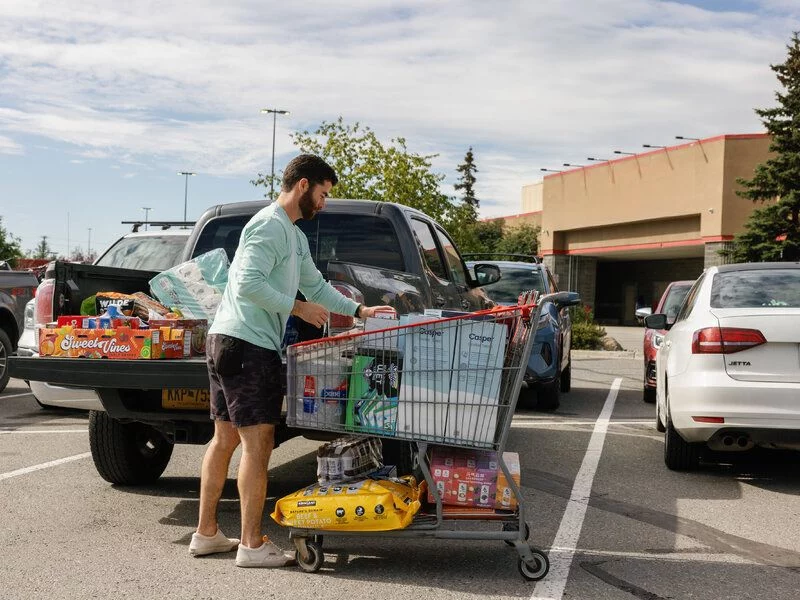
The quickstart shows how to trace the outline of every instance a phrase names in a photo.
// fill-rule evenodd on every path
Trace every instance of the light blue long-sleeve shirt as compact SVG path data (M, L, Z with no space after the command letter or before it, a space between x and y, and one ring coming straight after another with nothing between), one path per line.
M323 277L314 264L305 234L294 225L283 208L274 203L257 212L243 229L236 254L229 270L228 282L209 333L226 334L265 348L280 351L287 320L293 307L298 288L308 301L320 304L333 313L351 315L356 311L357 303L336 291Z

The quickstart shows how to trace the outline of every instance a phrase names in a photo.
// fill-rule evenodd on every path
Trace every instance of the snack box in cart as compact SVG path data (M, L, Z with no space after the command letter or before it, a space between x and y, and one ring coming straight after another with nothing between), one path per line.
M39 333L39 356L79 358L136 359L167 359L188 358L191 353L191 331L166 327L155 329L136 329L129 327L119 327L112 329L85 329L66 326L51 328L40 328Z
M439 447L433 447L431 453L431 474L444 504L454 506L510 510L514 510L517 504L505 475L498 465L497 452ZM516 484L520 485L520 467L519 454L512 452L503 452L503 458ZM428 501L434 503L435 499L431 490L428 490Z

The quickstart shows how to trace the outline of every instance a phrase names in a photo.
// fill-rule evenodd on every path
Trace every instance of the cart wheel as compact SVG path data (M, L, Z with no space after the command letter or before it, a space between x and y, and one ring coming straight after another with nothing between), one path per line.
M512 523L503 523L503 531L518 531L518 526ZM525 540L529 539L530 535L530 529L529 525L525 522L524 533L524 538ZM515 543L511 540L503 540L506 544L513 547Z
M309 573L315 573L320 569L324 561L324 555L320 542L309 540L305 542L308 553L308 560L304 560L301 552L297 551L297 564L302 571Z
M521 558L518 559L518 568L521 574L526 580L533 581L538 581L545 577L549 570L549 560L546 554L539 551L532 550L533 559L532 564L527 563Z

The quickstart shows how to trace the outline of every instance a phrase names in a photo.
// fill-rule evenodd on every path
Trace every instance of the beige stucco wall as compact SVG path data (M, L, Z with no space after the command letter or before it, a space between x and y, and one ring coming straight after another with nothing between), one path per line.
M544 254L579 251L584 254L593 247L604 248L661 242L695 242L699 244L736 233L753 208L733 194L736 177L751 174L754 166L768 157L768 139L762 135L724 136L662 149L545 177L542 183L541 245ZM523 203L526 197L527 185L523 190ZM532 188L528 195L533 198L535 192Z
M523 186L522 190L521 213L541 212L543 204L543 182L541 181L536 183Z

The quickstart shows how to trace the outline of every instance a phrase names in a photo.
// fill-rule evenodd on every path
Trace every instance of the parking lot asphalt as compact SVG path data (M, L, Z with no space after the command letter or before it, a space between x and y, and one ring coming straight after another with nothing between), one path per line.
M205 447L178 446L166 471L157 484L141 487L111 486L96 474L89 451L85 413L40 409L22 381L13 380L0 399L0 596L4 598L373 598L576 598L581 599L796 598L800 583L800 471L795 453L766 453L714 462L691 474L669 472L662 462L663 437L654 430L654 407L641 402L641 359L577 359L573 372L573 389L554 413L517 410L507 449L520 453L523 489L532 544L549 552L552 572L539 583L523 581L517 570L515 551L500 542L324 537L325 564L318 574L305 574L294 568L272 570L236 569L232 554L192 559L187 548L197 517L200 461ZM276 449L271 466L268 512L279 497L314 482L316 443L298 437ZM231 536L237 535L239 523L234 464L221 502L220 527ZM288 533L265 515L265 528L278 543L289 548Z

